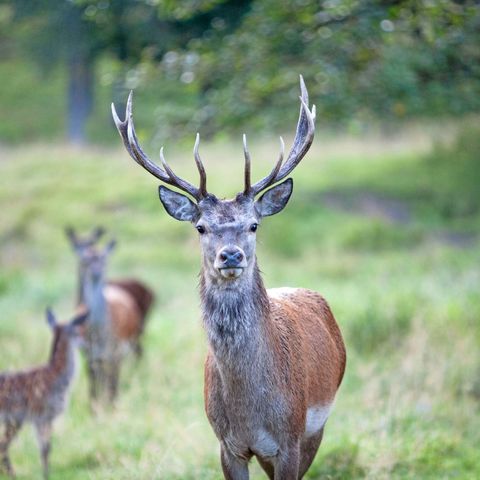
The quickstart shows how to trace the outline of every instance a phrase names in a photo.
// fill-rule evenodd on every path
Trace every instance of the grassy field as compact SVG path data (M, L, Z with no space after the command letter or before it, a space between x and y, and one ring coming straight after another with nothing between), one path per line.
M282 214L265 220L259 230L258 258L267 286L302 286L320 291L330 303L346 339L348 355L347 371L319 453L307 478L366 479L471 479L480 477L480 274L479 131L464 130L457 140L450 138L447 146L432 146L432 134L415 131L387 138L317 140L315 147L294 174L295 190L289 205ZM204 415L202 393L205 340L201 325L196 287L200 259L196 233L190 225L174 221L160 208L155 180L134 164L123 150L77 150L59 146L38 145L0 150L0 266L0 370L22 368L41 363L47 358L50 338L42 313L49 304L64 318L70 315L74 303L75 261L63 233L66 224L81 230L104 224L120 243L112 260L111 275L136 275L153 286L159 298L145 337L146 356L140 365L128 360L123 371L121 397L115 409L92 418L87 405L86 379L83 367L73 389L69 410L56 424L51 461L52 479L221 479L217 442ZM222 142L202 147L212 192L231 197L240 187L242 164L241 139L234 143ZM19 479L40 478L40 463L32 430L26 427L10 449ZM264 173L276 157L277 144L266 142L251 142L255 177ZM195 171L189 150L167 145L166 156L179 173L191 178ZM252 479L264 478L258 466L252 462Z

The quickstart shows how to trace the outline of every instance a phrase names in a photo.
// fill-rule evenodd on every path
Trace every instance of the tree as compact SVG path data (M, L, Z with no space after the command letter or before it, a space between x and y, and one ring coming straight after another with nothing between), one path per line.
M319 122L347 122L352 119L393 118L423 115L456 114L480 109L480 3L473 0L327 0L323 2L304 0L281 2L274 0L256 0L242 20L242 25L220 42L214 37L205 41L195 41L194 46L200 54L197 77L205 94L203 102L210 105L212 130L217 130L220 125L235 128L247 123L257 129L281 128L293 98L298 94L298 73L304 74L312 97L317 100Z
M103 55L109 54L124 64L137 62L147 49L152 60L159 60L169 49L185 47L191 39L200 36L208 29L212 19L223 15L229 25L236 24L250 1L207 0L180 2L180 6L170 0L155 2L147 0L45 0L17 0L8 2L14 10L14 22L22 27L17 34L17 39L38 63L47 69L53 64L60 62L66 65L68 73L68 139L75 143L83 143L85 139L85 125L92 108L96 61Z

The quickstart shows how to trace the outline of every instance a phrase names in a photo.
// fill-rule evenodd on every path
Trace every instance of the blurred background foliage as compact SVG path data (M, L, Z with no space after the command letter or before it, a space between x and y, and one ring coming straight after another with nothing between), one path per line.
M113 99L121 106L130 89L137 89L140 133L152 132L154 142L198 130L206 136L237 132L245 129L260 132L277 131L291 125L295 114L287 115L298 94L298 73L304 75L312 97L319 105L319 123L359 133L372 124L393 125L412 118L451 117L479 111L480 104L480 3L472 0L297 0L286 2L272 0L99 0L40 1L36 0L0 0L0 75L2 79L1 104L7 107L9 121L0 124L0 142L67 138L73 142L110 142L117 139L110 120L109 103Z

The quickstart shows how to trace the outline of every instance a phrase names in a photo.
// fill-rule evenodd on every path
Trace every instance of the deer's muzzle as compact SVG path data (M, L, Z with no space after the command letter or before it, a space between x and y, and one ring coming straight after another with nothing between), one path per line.
M223 277L229 279L238 278L243 272L247 265L245 254L242 249L236 246L225 246L218 253L215 262L215 266Z

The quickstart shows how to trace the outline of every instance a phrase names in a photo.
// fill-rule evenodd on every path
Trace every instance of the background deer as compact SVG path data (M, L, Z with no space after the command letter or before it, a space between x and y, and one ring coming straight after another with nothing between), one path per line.
M52 312L47 309L47 320L54 333L49 362L44 366L21 372L0 374L0 419L4 425L4 432L0 442L0 453L2 466L6 473L13 476L14 472L8 456L8 451L10 444L25 421L33 423L37 434L41 455L44 478L48 477L50 445L53 421L64 409L67 397L67 392L73 378L75 370L76 345L80 337L80 329L89 315L87 310L76 315L70 323L63 325L58 325Z
M137 356L141 358L143 351L141 340L145 328L148 315L155 300L155 296L152 290L142 282L133 278L115 278L106 280L107 287L115 287L123 290L132 297L135 302L140 313L140 326L134 329L138 334L135 338L129 339ZM105 230L101 227L94 228L92 232L84 236L79 236L72 227L66 227L66 234L78 259L78 275L77 304L82 304L84 300L84 282L88 261L93 251L98 253L97 244L101 237L105 234Z
M130 279L106 280L107 259L117 243L112 239L103 250L96 245L104 230L97 228L90 235L83 238L78 236L73 229L67 228L67 234L79 260L78 274L79 282L77 302L86 304L90 311L90 318L85 334L85 350L88 361L88 373L92 405L100 398L113 402L117 395L121 362L127 352L132 349L138 357L142 354L141 340L147 317L154 300L154 294L150 289L138 280Z
M159 151L163 169L148 158L138 144L132 118L132 93L128 100L125 120L121 122L112 104L113 118L127 150L134 160L161 181L187 192L196 201L163 186L159 188L160 199L168 213L177 220L190 221L199 232L202 251L200 291L204 325L207 333L209 348L205 366L205 405L208 418L221 444L221 464L226 479L248 479L248 461L255 455L270 479L300 479L309 468L321 442L325 424L345 370L346 354L340 330L326 301L317 293L309 290L289 288L266 290L259 272L255 255L256 231L263 217L278 213L286 206L292 192L293 181L289 178L279 184L297 166L308 150L314 138L315 106L309 111L307 90L301 77L300 115L293 145L285 163L283 143L279 159L269 175L253 185L250 180L250 157L244 136L245 173L244 190L231 200L222 200L207 191L205 171L198 152L199 140L198 133L193 155L200 175L200 184L198 188L175 175L164 159L163 150ZM255 201L255 197L274 184L271 188Z

